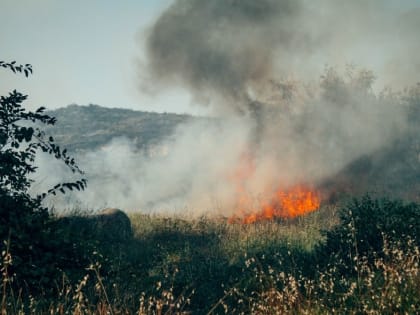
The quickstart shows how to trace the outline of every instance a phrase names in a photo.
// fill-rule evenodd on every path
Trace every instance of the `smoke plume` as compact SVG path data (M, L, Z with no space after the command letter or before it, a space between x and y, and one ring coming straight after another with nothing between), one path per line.
M298 20L301 9L299 1L275 1L271 0L255 1L225 1L221 0L211 1L200 0L196 1L177 1L165 12L161 15L151 29L147 42L149 61L148 67L153 83L160 82L166 84L182 84L188 88L198 102L220 104L235 112L242 112L248 109L251 89L256 85L265 83L273 74L275 53L280 46L291 50L298 47L303 42L305 34L298 31Z
M356 159L373 153L401 138L407 131L407 108L402 105L403 99L390 91L381 93L381 86L392 85L398 88L419 81L420 65L418 31L420 10L405 11L384 1L282 0L176 0L151 26L145 39L146 59L141 71L147 74L145 80L157 91L171 87L188 88L194 103L210 105L218 116L215 120L180 126L173 140L163 143L166 153L156 157L147 156L135 150L129 139L114 139L106 148L78 157L90 178L90 187L81 198L89 203L133 209L179 209L186 206L194 213L219 210L225 213L236 204L234 173L243 168L252 168L243 180L242 186L257 199L268 190L303 183L315 185L332 176Z
M159 83L180 85L188 88L198 102L210 102L217 106L224 100L223 105L235 110L243 110L246 103L244 99L253 98L268 80L293 76L304 80L317 78L326 64L342 66L350 62L373 70L378 76L380 85L404 86L419 80L420 58L416 52L420 45L417 34L420 17L420 9L402 10L403 6L380 0L369 1L321 0L316 2L301 0L269 0L255 1L217 0L213 1L197 0L183 0L174 2L156 21L151 27L146 42L148 62L146 67L153 85Z

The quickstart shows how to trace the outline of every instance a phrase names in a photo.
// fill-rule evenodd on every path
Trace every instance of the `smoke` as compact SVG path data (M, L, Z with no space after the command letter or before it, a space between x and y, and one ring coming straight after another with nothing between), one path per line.
M376 96L369 88L369 72L356 72L352 78L345 80L332 69L328 69L320 85L309 90L298 83L289 83L286 95L281 88L278 93L276 106L268 106L263 110L259 121L242 115L210 119L198 119L180 126L172 137L161 143L149 153L137 150L134 141L126 138L115 138L107 145L95 151L79 154L76 158L88 179L87 191L75 194L55 197L49 201L60 208L71 207L79 203L82 209L88 207L96 209L108 207L119 207L126 210L159 211L194 214L231 214L238 202L238 183L249 195L251 200L258 200L280 187L286 188L298 184L316 185L335 174L357 158L374 152L400 138L406 131L406 108L401 105L399 99L391 96ZM64 180L65 169L58 164L53 170L49 160L45 159L37 162L47 170L42 172L47 179L42 190ZM256 123L262 123L258 144L254 146Z
M394 7L388 2L380 0L368 1L322 0L318 1L292 0L264 0L260 1L244 0L180 0L174 2L153 24L146 40L147 64L141 71L149 74L148 80L157 90L172 85L186 87L192 94L196 103L210 103L219 110L247 111L249 107L247 100L257 98L259 91L269 80L293 77L300 80L316 79L326 64L341 66L350 62L372 70L380 77L379 86L391 84L399 88L419 80L420 57L417 53L420 43L417 32L420 18L420 9L407 11L397 10L404 4Z
M299 44L295 39L300 35L303 41L304 34L295 34L292 30L297 29L300 4L293 0L279 1L268 0L260 1L245 0L241 1L227 1L221 0L211 1L199 0L197 1L177 1L165 12L161 15L151 29L147 42L149 82L168 84L181 84L188 88L197 102L204 103L221 104L232 112L246 112L249 108L249 93L254 86L265 82L272 75L275 52L280 44L291 49Z
M71 209L78 205L82 208L97 209L116 206L126 210L161 211L177 211L189 209L191 213L198 214L208 213L233 202L234 191L230 177L237 164L241 154L246 148L251 122L241 119L229 119L229 121L201 121L180 126L175 135L175 140L167 140L156 147L153 154L137 150L133 141L126 138L115 138L107 145L97 150L76 155L79 166L87 172L88 188L84 192L49 197L48 203L57 207ZM61 181L68 173L62 163L52 163L47 155L41 155L36 162L40 168L35 179L41 184L35 187L34 193L43 191Z
M241 187L258 199L267 191L302 183L316 185L335 174L357 158L371 154L401 138L407 129L407 112L400 99L392 93L378 93L378 85L392 84L397 88L419 80L420 55L416 53L420 47L417 37L419 11L400 12L383 1L281 0L176 0L151 26L146 40L147 58L141 71L147 74L145 80L157 91L171 87L187 88L196 103L210 105L218 115L216 119L180 126L172 140L161 143L164 153L153 157L137 151L129 139L115 139L105 148L78 157L82 168L86 170L89 181L89 189L76 197L92 207L110 206L134 210L188 210L196 214L221 211L225 214L232 210L237 200L237 173L245 168L246 176L241 179ZM325 64L342 65L354 63L361 67L326 67Z

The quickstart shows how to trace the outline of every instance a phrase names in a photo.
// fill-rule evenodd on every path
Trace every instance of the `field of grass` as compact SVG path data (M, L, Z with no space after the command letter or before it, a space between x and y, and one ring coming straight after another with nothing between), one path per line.
M247 225L229 224L225 218L191 218L158 215L130 214L134 234L132 239L112 242L73 234L70 239L62 239L59 248L55 250L55 274L39 276L37 289L21 280L17 280L11 271L14 263L5 243L2 258L1 310L3 314L209 314L413 314L420 313L420 205L366 197L343 205L323 205L321 209L306 216L290 220L275 220Z

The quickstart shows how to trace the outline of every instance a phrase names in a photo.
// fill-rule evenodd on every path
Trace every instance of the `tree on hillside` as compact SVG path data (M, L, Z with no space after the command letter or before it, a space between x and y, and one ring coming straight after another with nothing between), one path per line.
M36 196L31 196L28 191L33 181L28 176L36 171L35 160L37 153L41 151L49 154L54 158L60 160L68 166L71 172L83 174L72 157L68 155L66 149L62 150L54 141L53 137L46 135L40 127L44 125L52 125L56 122L55 118L45 114L45 108L41 107L35 111L28 111L21 105L28 97L14 90L6 96L0 96L0 240L4 257L6 251L12 255L13 259L11 269L27 275L33 275L40 271L40 262L47 258L44 250L48 245L48 227L49 216L48 209L42 206L43 199L48 195L75 189L82 190L86 187L86 180L82 179L74 182L60 183L46 192ZM19 65L15 61L8 63L0 60L0 66L13 72L24 74L27 78L32 72L31 64Z

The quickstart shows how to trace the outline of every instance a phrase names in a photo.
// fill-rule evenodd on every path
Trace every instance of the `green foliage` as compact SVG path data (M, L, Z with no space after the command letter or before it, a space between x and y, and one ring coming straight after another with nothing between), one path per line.
M42 206L42 200L49 194L54 194L58 191L65 193L65 189L84 189L87 182L83 179L75 182L58 184L47 192L37 196L31 196L28 191L33 181L28 176L36 171L35 160L37 153L41 151L49 154L65 163L73 173L82 173L71 156L54 143L54 139L46 135L44 131L40 129L40 125L52 125L56 122L55 118L45 114L45 108L41 107L34 112L24 109L22 104L28 97L14 90L9 95L0 97L0 240L6 241L13 258L13 264L10 269L12 273L17 273L27 283L31 283L31 277L41 282L46 260L51 260L51 253L48 253L48 248L52 246L48 234L48 226L49 218L48 209ZM0 61L0 66L16 73L22 73L26 76L33 72L30 64L19 65L14 61L10 63Z
M318 247L318 250L322 261L328 262L327 257L342 260L343 271L350 272L351 260L362 258L371 261L374 259L373 254L381 256L385 241L398 242L414 241L417 246L420 244L420 205L415 203L404 204L402 201L385 199L380 200L374 199L371 196L367 195L359 200L355 199L339 212L340 218L340 224L331 230L326 231L326 242Z
M20 73L22 73L22 71L27 78L31 72L31 75L33 71L32 69L32 65L28 64L22 65L17 64L16 61L13 61L9 63L8 62L0 61L0 67L7 68L15 73L19 72Z

